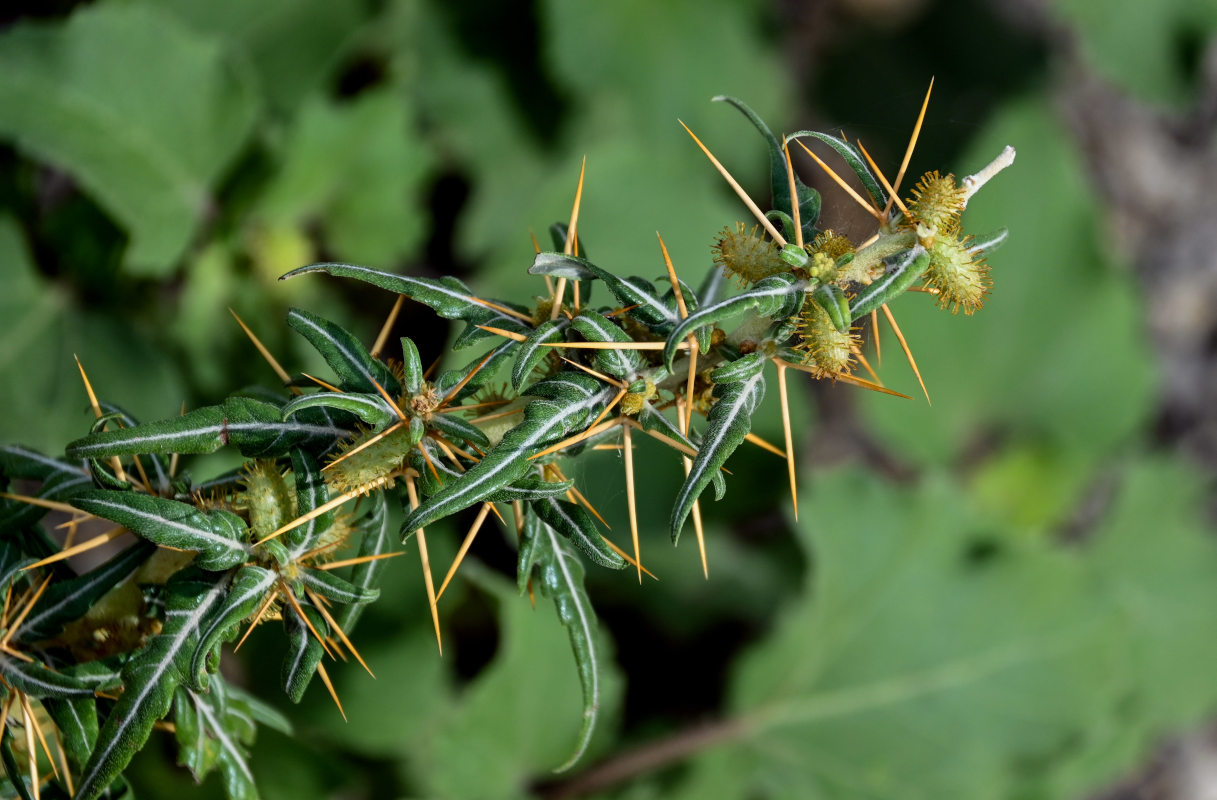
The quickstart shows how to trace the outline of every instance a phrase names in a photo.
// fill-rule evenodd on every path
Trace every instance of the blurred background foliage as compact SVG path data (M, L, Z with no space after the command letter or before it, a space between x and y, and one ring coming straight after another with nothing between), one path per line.
M578 727L579 689L565 634L548 608L531 609L502 576L515 567L508 537L480 537L479 564L443 601L450 646L437 658L414 554L399 560L355 639L380 679L338 669L346 725L317 688L292 712L300 738L263 731L253 761L265 797L1192 798L1212 791L1217 674L1217 574L1212 487L1217 460L1217 268L1212 185L1217 178L1217 4L1162 2L896 0L444 3L437 0L59 0L6 11L0 56L0 439L57 451L91 422L71 357L78 354L101 395L150 420L213 401L237 387L274 380L225 309L237 311L290 369L316 367L282 322L290 304L328 315L371 340L394 299L362 286L318 279L276 284L283 271L317 259L351 260L421 275L457 274L487 295L527 301L540 287L525 275L535 233L567 215L581 159L588 164L580 231L596 261L631 274L662 275L657 229L685 277L703 275L715 233L745 214L675 121L684 120L754 193L765 187L763 144L740 116L708 99L719 92L743 97L777 130L845 128L886 166L897 164L929 77L936 87L912 171L973 172L1009 143L1019 159L968 208L969 230L1010 226L1010 242L992 257L996 290L975 318L948 318L914 295L895 308L927 381L934 405L802 382L793 388L803 465L799 522L791 517L781 461L757 449L735 455L727 499L706 507L711 580L703 579L693 543L667 544L664 511L682 476L664 460L642 458L643 558L661 580L639 588L628 574L588 573L611 663L599 737L584 768L555 777ZM217 780L195 789L155 737L132 771L141 797L219 796ZM579 467L581 482L619 537L626 526L620 464L600 453ZM415 337L426 361L444 353L447 323L408 305L394 333ZM226 669L273 701L280 697L262 666L276 644L256 638ZM839 191L804 163L803 176L824 193L824 224L862 234L867 223ZM917 385L887 336L883 378L912 395ZM431 538L437 564L455 552L456 530ZM777 412L756 432L780 441Z

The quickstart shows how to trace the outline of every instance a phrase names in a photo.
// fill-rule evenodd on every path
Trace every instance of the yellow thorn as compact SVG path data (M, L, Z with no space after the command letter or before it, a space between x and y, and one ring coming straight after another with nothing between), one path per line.
M321 636L313 625L295 597L290 587L283 585L280 590L280 594L288 600L298 616L304 623L313 636L321 645L324 652L332 658L336 658L334 654L330 649L326 642L325 638Z
M416 532L419 544L419 552L425 587L440 656L442 657L442 637L436 597L424 529L419 527ZM415 509L420 505L413 477L407 477L407 489L411 510Z
M679 312L682 319L686 318L688 314L687 306L683 294L683 290L677 277L674 266L662 237L657 230L657 235L662 252L669 279L673 289L677 302Z
M869 202L865 200L846 182L840 176L801 141L795 140L832 180L838 184L842 189L872 216L881 222L883 218L880 212Z
M369 375L369 378L378 392L394 411L402 422L407 422L408 418L404 412L397 404L384 388L375 379Z
M637 350L656 351L663 350L667 343L657 341L655 342L542 342L539 346L561 348L608 350L616 349L623 350ZM685 342L681 342L675 347L681 350L688 349L689 345Z
M240 649L244 642L256 627L260 624L263 617L279 593L278 590L268 593L266 599L258 610L243 636L233 649L234 653Z
M140 478L143 487L146 492L150 494L154 493L151 483L139 457L138 454L133 454L132 457L133 461Z
M375 675L334 618L329 612L315 593L306 588L306 592L323 618L336 634L339 640L369 675L375 679Z
M422 441L420 441L416 446L428 467L437 481L441 480L437 469L431 459Z
M787 458L787 453L781 449L763 439L755 434L750 432L745 436L746 440L773 454L783 458Z
M584 156L581 166L580 174L564 245L564 255L574 255L577 232L577 226L582 194L586 164L586 156ZM567 281L566 277L559 277L553 296L550 320L556 319L560 314Z
M448 405L464 387L486 364L494 354L493 350L486 354L484 358L449 391L446 399L437 406L437 410L441 409Z
M317 671L330 695L337 707L344 720L347 721L347 717L332 683L323 663L317 663Z
M40 800L40 779L37 762L37 755L35 749L33 726L33 715L28 706L28 702L24 694L20 694L20 705L24 724L26 744L28 759L28 769L35 800ZM15 776L9 776L15 780L21 780Z
M923 124L934 82L932 77L906 150L905 154L893 185L893 192L884 211L885 217L889 214L893 199L897 197L896 192L899 188L913 153Z
M511 399L501 399L469 404L463 404L459 406L450 406L442 410L437 409L434 413L459 413L489 407L497 407L511 402Z
M627 425L623 427L624 461L626 478L627 500L634 556L635 560L638 565L638 580L641 585L642 577L640 559L639 536L637 520L633 458L631 434L631 427Z
M751 212L779 246L785 246L787 243L785 239L776 229L772 223L719 161L690 129L682 121L678 120L681 125L692 138L698 146Z
M573 485L570 490L577 502L585 506L594 517L607 529L611 530L611 526L607 522L581 492L576 488Z
M102 418L102 411L96 395L79 358L74 353L74 358L77 364L92 409L97 419ZM126 481L127 477L122 466L121 461L118 456L113 456L109 460L116 476L120 481Z
M346 459L373 445L394 432L409 424L403 421L399 421L357 446L343 453L338 457L324 466L321 471L323 472L332 468Z
M914 372L924 393L927 400L927 404L932 404L929 394L910 349L894 317L886 303L881 307L896 336L899 343L905 354L910 366Z
M59 772L46 740L42 727L33 711L30 705L28 696L22 693L21 698L36 733L42 749L50 764L55 777L59 778ZM36 754L31 752L30 757L36 757Z
M870 313L871 329L873 334L877 365L881 366L881 338L878 325L878 310L874 309ZM871 370L871 374L878 380L877 376Z
M906 216L910 216L907 208L899 197L873 159L866 150L860 141L857 141L858 146L864 156L889 194L889 202L894 201L901 210Z
M32 594L31 598L27 601L17 617L8 627L0 641L0 648L8 648L9 642L26 618L51 581L51 575L47 575L37 590Z
M291 377L260 340L230 306L229 311L258 351L284 385L291 384ZM289 386L290 391L298 396L302 391L296 386Z
M692 514L701 562L703 567L703 577L708 580L708 561L705 543L704 528L701 515L699 500L694 500ZM691 418L686 412L687 408L691 413L691 403L683 403L678 399L677 404L678 417L682 420L685 435L687 436ZM682 463L686 478L690 475L692 462L690 458L682 454ZM691 362L695 364L696 350L691 355ZM691 393L691 388L686 392Z
M486 501L483 505L465 538L436 595L436 601L441 598L452 578L461 564L481 527L492 505Z
M609 547L626 561L630 566L635 566L642 571L642 573L657 581L659 580L649 569L642 565L626 552L607 537L602 534L602 538Z
M302 376L316 383L329 391L337 393L344 393L342 389L312 375L307 373L302 373Z
M24 495L4 492L0 492L0 498L12 500L32 505L88 518L93 517L65 502L55 501Z
M398 295L396 300L389 314L381 328L369 354L374 358L378 358L386 343L389 334L395 322L404 303L405 295Z
M567 358L561 357L563 361L565 361L575 367L609 384L616 386L621 389L626 389L627 385L622 381L615 379L577 362Z
M330 562L315 567L321 570L327 571L349 566L406 555L404 551L394 552L349 558Z
M856 345L851 347L851 352L858 360L861 365L871 376L877 384L882 385L882 382L860 349Z
M532 318L528 315L506 306L476 297L477 296L468 295L463 298L478 304L490 308L532 325Z
M126 528L118 526L104 533L66 549L22 569L27 571L34 569L72 557L78 554L100 546L117 538L127 532Z
M525 412L523 407L516 408L481 416L468 420L473 423L483 422Z
M645 429L633 418L625 417L624 423L649 435L681 453L694 458L697 454L697 450L690 447L657 431Z
M322 515L363 493L363 487L357 487L335 498L282 526L278 529L255 543L255 545L260 545L302 525L317 517Z
M788 474L795 522L798 520L798 500L796 478L796 469L793 446L786 377L786 368L781 362L774 362L777 368L779 395L781 407Z
M906 399L912 399L907 395L888 389L880 385L846 373L827 374L819 369L778 359L774 359L787 367L811 374L818 379L828 378L834 381L849 384L877 392Z
M486 325L477 325L476 327L509 339L521 342L526 341L528 337L522 334Z
M792 223L794 228L795 242L798 247L802 248L804 244L801 226L800 210L796 188L792 162L787 142L783 144L783 150L785 157L789 191L791 199L791 211Z
M66 757L66 752L62 742L62 738L60 733L57 728L54 732L60 760L60 765L63 770L63 777L69 797L74 796L75 792L74 784Z

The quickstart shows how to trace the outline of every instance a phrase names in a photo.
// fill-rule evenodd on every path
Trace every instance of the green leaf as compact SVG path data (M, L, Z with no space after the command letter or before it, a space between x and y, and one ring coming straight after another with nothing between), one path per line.
M65 624L84 615L99 598L130 575L149 558L156 548L151 542L139 541L92 570L75 578L53 582L33 607L19 629L17 639L23 642L33 642L56 636Z
M553 482L545 481L538 476L530 474L525 476L500 490L489 498L490 502L508 503L517 500L537 500L566 494L574 485L574 479Z
M474 394L483 387L488 385L500 366L509 359L519 344L514 340L509 339L503 341L488 353L478 357L461 367L444 371L434 383L446 403L455 403ZM456 388L468 376L472 375L457 392Z
M308 98L295 116L284 140L279 167L250 217L253 226L309 232L316 229L323 238L325 251L341 259L371 263L400 263L426 240L425 180L433 158L413 112L413 103L404 102L399 87L390 82L360 91L355 97L331 100L323 92ZM300 8L296 14L310 13Z
M615 342L628 343L633 341L632 337L606 317L588 309L585 309L571 321L571 326L588 342ZM630 350L607 349L594 351L593 363L597 369L618 378L633 380L644 364L640 351Z
M570 322L564 318L556 320L546 320L539 325L516 350L516 359L512 372L512 385L518 391L525 384L537 365L553 352L553 348L544 345L563 341L564 332Z
M532 571L539 579L540 593L553 599L561 623L567 630L580 679L583 697L583 722L572 753L555 771L565 771L579 761L591 740L594 731L600 704L600 678L595 631L596 617L583 584L584 571L579 559L553 528L543 521L541 525L525 529L534 533L537 540L532 546Z
M12 737L2 737L0 741L0 758L3 762L7 774L9 778L9 783L17 793L21 800L36 800L25 777L26 773L17 763L11 748Z
M380 589L372 586L357 586L344 579L325 570L302 567L298 573L299 582L308 589L326 599L340 604L363 604L372 602L380 597Z
M626 561L608 545L596 527L596 523L590 513L580 506L551 497L530 502L529 507L543 522L582 550L585 555L599 565L615 569L621 569L628 565Z
M38 661L27 661L0 652L0 674L8 685L32 697L67 698L77 696L92 696L93 686L77 679L72 675L52 670Z
M436 520L487 499L522 476L529 468L528 456L587 425L611 398L612 389L588 376L565 374L534 384L529 390L530 394L554 399L533 400L525 408L523 421L511 430L475 464L459 477L447 483L408 514L401 527L403 541L419 528L428 526Z
M210 211L212 186L237 154L252 128L257 102L248 76L229 60L215 41L192 32L156 8L120 4L82 8L62 23L25 23L9 29L0 41L0 106L9 110L0 121L0 133L37 158L67 170L128 230L132 242L125 261L132 269L145 274L165 274L173 268L194 235L196 224Z
M537 254L529 270L530 274L558 276L583 280L598 278L603 281L623 307L632 306L629 315L655 330L666 330L679 321L679 314L661 300L654 286L647 280L637 277L622 278L607 270L601 268L584 258L552 252L542 252Z
M790 139L780 142L760 117L746 104L737 98L721 94L711 99L728 103L743 113L762 135L767 144L773 209L792 215L793 203L790 188L790 180L784 146ZM799 205L801 226L805 240L814 238L821 205L820 195L816 190L805 185L796 170L794 174L794 183ZM788 239L794 239L794 232L788 229L784 232Z
M228 800L255 800L259 796L247 760L246 745L250 744L252 730L245 737L236 727L242 720L230 714L223 680L216 680L208 693L197 693L183 686L178 688L174 700L175 735L179 746L179 763L189 768L196 781L200 782L216 765L220 767Z
M883 275L860 290L849 306L850 321L854 321L874 311L904 293L925 271L929 263L929 254L919 245L894 257Z
M410 396L417 395L422 389L424 382L424 371L416 344L410 339L402 336L400 340L403 354L402 370L404 378L402 383L403 389Z
M707 425L699 448L688 475L678 494L671 514L670 527L673 543L677 541L684 523L694 503L728 458L743 441L751 428L751 416L759 405L764 395L763 368L767 360L759 353L753 353L716 369L710 376L715 385L713 392L717 400L707 415Z
M851 144L844 139L820 132L804 130L790 134L785 137L785 143L806 136L815 138L829 145L847 164L855 173L876 206L881 209L887 206L887 196L863 159L862 154Z
M338 378L340 388L346 392L360 392L366 394L379 394L378 385L392 396L401 394L401 388L393 374L384 364L372 357L355 336L336 324L316 315L298 308L291 308L287 316L288 325L307 339L322 356Z
M61 698L42 697L41 702L57 728L65 751L72 764L74 770L79 770L87 760L97 740L99 729L98 717L95 698L91 696Z
M196 570L177 574L165 587L165 620L162 631L137 652L122 670L124 689L104 722L95 748L78 780L76 797L80 800L95 800L122 771L148 738L154 723L168 713L177 687L187 676L202 627L212 611L224 598L227 575L206 576Z
M390 531L387 509L387 495L382 492L374 495L372 510L358 525L361 535L359 557L386 555L397 543ZM357 564L352 567L347 580L362 595L378 589L387 559L378 559ZM349 636L365 607L365 604L346 604L334 615L340 626Z
M277 572L255 565L246 565L239 569L222 601L210 616L200 636L198 645L193 655L189 671L183 678L183 686L207 692L210 682L210 673L215 672L219 665L219 647L227 640L233 637L242 621L252 616L266 599L278 577Z
M228 398L222 406L207 406L171 419L141 424L136 427L99 432L70 443L67 448L68 456L100 458L118 455L161 453L197 454L214 452L224 445L232 444L246 457L272 457L286 454L294 445L317 451L327 449L337 441L350 435L350 431L337 426L311 424L295 420L284 422L279 408L264 402L240 396Z
M490 447L490 440L477 426L453 413L439 413L432 415L428 423L430 427L444 435L449 440L469 442L480 448Z
M90 490L81 493L71 500L74 506L88 513L118 523L145 539L158 545L199 552L194 564L206 570L222 571L241 563L249 557L248 528L240 517L223 509L204 511L185 503L133 492L117 492L102 490Z
M800 280L789 272L764 278L746 291L714 304L703 306L683 320L668 336L663 355L665 364L670 371L679 346L690 333L701 327L713 325L726 319L752 310L760 316L782 319L795 313L801 307L806 282Z
M284 405L281 413L284 421L288 421L300 411L310 408L332 409L353 415L374 428L386 427L398 418L396 413L380 395L352 393L318 392L293 398Z
M430 307L442 318L463 320L472 324L486 324L518 332L531 332L531 328L524 326L518 318L488 306L460 281L452 277L433 279L399 275L357 265L336 263L318 263L293 270L279 278L285 280L308 273L321 272L338 277L354 278L393 292L407 296Z
M293 608L282 615L288 639L288 649L282 665L281 678L285 693L294 704L300 702L311 680L324 653L324 648ZM320 636L328 636L328 627L319 613L305 602L300 602L301 609Z
M297 514L302 516L324 505L329 499L329 492L320 468L313 457L299 448L294 448L291 454L292 468L295 484ZM287 532L286 543L293 558L298 559L306 552L314 548L319 540L333 524L335 513L332 509Z

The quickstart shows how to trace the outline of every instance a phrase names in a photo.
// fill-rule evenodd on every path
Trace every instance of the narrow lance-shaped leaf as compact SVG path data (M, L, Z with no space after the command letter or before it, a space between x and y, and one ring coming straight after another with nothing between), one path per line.
M527 332L529 328L521 324L521 319L487 305L459 280L451 277L432 279L399 275L357 265L334 263L318 263L293 270L280 277L281 281L304 274L321 272L338 277L354 278L393 292L405 295L430 307L441 317L481 323L491 320L493 325L515 331Z
M314 569L307 567L301 567L298 572L299 581L308 589L328 600L343 604L362 604L375 601L380 595L379 588L369 586L363 587L357 586L327 570Z
M0 740L0 758L4 765L10 784L21 800L34 800L34 796L26 779L26 773L18 764L11 748L12 736L2 736Z
M462 367L446 371L440 375L436 382L436 387L446 402L453 403L470 396L489 383L500 366L511 357L518 344L514 339L503 341L487 354L477 357Z
M377 384L395 396L402 391L397 379L385 365L371 356L356 337L335 323L298 308L293 308L288 312L287 321L289 326L305 337L322 356L338 378L340 387L345 391L375 393Z
M293 476L295 483L297 513L303 515L322 506L329 500L329 492L320 468L314 458L302 449L296 447L291 454ZM335 511L331 510L321 515L312 518L307 522L288 531L286 535L286 544L293 558L298 558L304 553L313 548L333 523Z
M401 527L403 541L419 528L429 525L436 520L487 499L497 491L521 477L529 468L528 456L588 423L609 400L612 388L587 376L567 374L542 381L530 388L530 392L547 396L552 399L535 400L525 407L524 421L506 433L497 445L490 450L458 480L450 481L423 502L405 518Z
M622 569L627 565L625 560L617 553L609 547L597 529L594 519L584 508L552 498L548 498L529 502L530 509L545 523L578 547L586 555L599 565L615 569Z
M570 325L567 319L561 318L556 320L548 320L539 325L516 350L516 359L512 371L512 385L517 390L521 389L536 366L544 359L553 352L552 348L543 345L562 341L565 329Z
M179 762L190 769L196 781L200 781L216 766L220 767L228 800L255 800L258 796L253 775L247 762L248 756L242 737L247 732L237 729L228 708L227 695L222 681L216 681L213 690L202 695L184 687L179 687L174 704L175 735L179 744Z
M538 500L566 494L574 485L573 479L552 482L546 481L535 475L527 475L522 478L503 488L488 498L492 502L508 503L518 500Z
M241 622L252 615L265 600L267 594L272 588L278 576L274 571L255 565L248 565L240 568L232 582L231 586L203 629L188 672L183 681L185 685L203 692L208 689L210 673L218 667L220 646L235 633Z
M99 598L135 571L157 548L149 541L138 541L96 568L77 577L52 583L35 604L17 634L18 641L33 642L57 635L65 624L84 615Z
M718 95L712 101L727 102L746 116L764 137L768 149L773 208L787 214L791 213L792 205L786 159L783 145L759 116L741 100L731 96ZM812 239L820 211L820 196L816 190L805 185L796 172L794 179L799 202L801 225L806 239ZM793 232L788 230L786 234L788 238L794 239Z
M284 421L292 420L295 415L304 410L318 408L333 409L354 415L368 425L378 428L384 427L396 420L397 415L379 394L319 392L294 398L283 406L281 414Z
M649 281L638 277L623 278L601 268L584 258L552 252L537 253L529 270L530 274L555 276L583 280L600 278L623 306L632 307L628 314L654 330L665 331L680 320L679 314L663 302L655 288Z
M801 306L806 283L789 272L764 278L746 291L711 305L703 306L683 320L668 336L663 353L665 365L671 370L679 345L692 332L698 328L718 323L725 319L753 310L760 316L781 319L794 314Z
M622 329L605 317L593 311L586 309L572 320L571 326L589 342L613 342L628 343L634 339ZM604 349L595 351L594 365L597 369L615 377L632 380L644 363L641 354L635 350Z
M172 548L198 551L196 566L215 571L224 570L241 563L248 557L248 530L243 520L231 512L220 509L205 512L186 503L132 492L116 492L101 490L89 490L73 498L73 504L79 509L122 525L146 540Z
M541 593L553 599L559 619L568 632L580 679L583 697L583 719L573 754L555 771L562 771L574 765L585 752L595 728L600 699L600 686L595 632L596 618L583 585L584 571L579 559L552 528L543 522L534 526L525 526L525 536L533 540L521 545L521 556L527 548L531 574L538 575Z
M887 196L862 157L861 153L852 145L843 139L828 134L815 131L805 130L787 135L784 140L788 143L795 139L807 136L815 138L828 144L847 164L856 174L869 195L879 209L885 208L887 201Z
M121 772L148 738L154 723L168 713L177 687L187 673L205 621L224 596L228 576L209 575L196 570L179 573L166 585L165 621L161 632L135 653L123 670L124 689L103 724L96 746L80 777L76 795L76 800L95 800Z
M293 703L300 703L324 653L322 645L293 609L285 612L283 616L288 639L288 651L283 662L281 674L285 692ZM301 600L300 607L319 635L327 636L329 632L328 627L321 615L306 602Z
M97 740L99 729L98 717L95 698L90 695L61 698L42 697L40 701L58 730L63 747L74 769L79 770L88 759Z
M374 495L371 512L358 525L361 535L359 557L381 556L388 553L397 542L390 532L387 495L382 492ZM353 565L346 579L358 592L367 593L379 589L382 574L386 564L386 559L380 558ZM341 607L335 616L340 627L349 635L366 604L349 604Z
M47 697L66 698L76 696L91 696L94 688L88 683L80 680L69 674L50 669L37 660L27 661L11 656L6 653L0 653L0 675L9 685L26 694L35 697Z
M717 401L707 414L707 424L697 456L693 460L689 474L679 492L671 514L671 533L674 543L679 539L680 531L697 498L731 454L744 440L751 428L751 416L759 405L764 395L764 382L762 370L766 359L760 353L754 353L716 369L711 374Z
M142 424L136 427L99 432L70 443L66 452L71 457L105 458L110 456L149 453L201 454L214 452L224 445L233 444L245 457L277 457L285 454L295 445L316 451L327 449L339 440L350 435L350 430L336 426L312 424L297 420L283 421L280 409L272 404L240 396L228 398L223 405L200 408L175 418Z
M886 272L859 292L850 305L851 321L869 314L897 297L908 289L925 271L929 263L929 254L919 245L894 257Z
M692 450L698 450L698 443L694 438L688 437L670 420L663 414L654 408L650 402L645 402L636 419L644 430L660 432L669 437L684 444ZM722 470L712 472L712 480L716 500L721 500L726 491L726 482Z
M481 448L490 447L490 440L483 431L470 422L454 414L442 414L433 414L427 422L428 426L441 434L450 441L463 441L471 443Z

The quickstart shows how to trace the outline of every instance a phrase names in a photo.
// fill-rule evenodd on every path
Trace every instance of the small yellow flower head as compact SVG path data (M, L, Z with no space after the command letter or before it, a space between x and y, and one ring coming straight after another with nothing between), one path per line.
M991 284L989 269L980 252L969 252L971 237L961 237L957 234L937 236L930 250L930 262L924 277L928 284L938 289L938 307L951 309L956 314L961 307L967 316L983 306L984 298Z
M835 375L846 371L850 368L852 360L852 351L859 343L859 338L853 331L843 332L837 330L826 311L809 297L805 302L800 313L798 330L801 340L796 347L805 353L804 363L816 367L827 376Z
M759 226L754 226L747 232L743 223L737 222L734 232L725 226L712 249L714 263L739 279L742 285L754 283L766 277L788 271L789 267L780 257L778 247L759 233Z
M837 262L842 256L856 252L853 243L846 237L831 230L826 230L817 236L811 243L806 246L807 251L812 257L807 267L809 276L823 283L828 283L835 280L838 273Z
M385 436L366 429L359 437L340 444L338 452L324 471L326 485L333 494L340 494L352 491L367 494L379 488L392 485L395 480L395 474L413 446L410 441L409 426L398 426Z
M963 210L966 196L965 191L957 185L953 173L941 177L937 171L931 171L922 176L912 191L913 197L907 203L912 218L911 222L914 226L919 224L934 233L954 233L958 228L959 218Z

